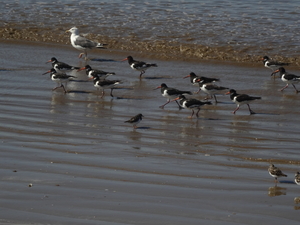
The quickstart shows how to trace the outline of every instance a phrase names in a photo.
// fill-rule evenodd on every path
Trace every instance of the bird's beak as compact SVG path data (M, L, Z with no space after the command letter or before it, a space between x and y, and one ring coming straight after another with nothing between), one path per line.
M161 86L159 86L153 89L154 90L161 88Z
M66 30L65 33L69 33L70 31L71 30Z
M86 67L85 67L78 69L77 72L81 71L86 69Z
M271 75L272 76L278 72L280 71L278 70L274 71Z
M52 62L50 59L49 61L45 62L47 63Z
M129 59L127 58L126 58L120 61L125 61Z
M230 92L229 90L227 93L224 94L226 95L230 94Z
M190 77L190 75L186 75L188 76L183 77L183 79L186 78Z
M176 98L172 100L171 99L171 103L173 101L179 100L181 98L179 97Z
M51 70L48 71L42 74L43 75L44 75L51 72Z

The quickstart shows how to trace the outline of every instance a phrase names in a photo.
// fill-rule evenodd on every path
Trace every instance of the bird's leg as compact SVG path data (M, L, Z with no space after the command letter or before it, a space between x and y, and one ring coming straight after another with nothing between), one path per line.
M215 95L213 95L214 99L215 99L215 103L218 103L217 99Z
M232 112L234 115L239 108L239 106L237 106L237 108Z
M143 69L140 74L140 80L141 78L141 77L145 72Z
M300 93L299 92L295 86L296 85L292 84L294 88L296 91L296 93Z
M192 115L187 118L192 118L194 114L194 110L192 108Z
M196 114L197 119L199 117L198 113L199 115L200 109L201 108L199 108Z
M163 105L158 107L164 109L164 106L168 104L169 102L170 104L170 99Z
M84 54L85 53L80 53L78 57L78 58L82 58L82 57Z
M290 85L288 84L279 91L282 91L288 87Z
M64 90L65 93L67 93L67 92L63 84L61 84L61 86Z
M178 105L179 106L179 110L183 109L182 105L181 107L177 100L176 99L177 106Z
M103 97L105 92L104 93L104 88L102 91L102 95L99 97L102 98Z
M87 50L84 51L85 57L86 62L88 59L88 57Z
M113 88L111 88L110 96L113 97L114 97L112 94Z
M250 114L257 114L253 111L252 111L249 104L247 104L248 108L250 112Z
M194 93L197 94L201 91L201 90L200 86L197 92Z

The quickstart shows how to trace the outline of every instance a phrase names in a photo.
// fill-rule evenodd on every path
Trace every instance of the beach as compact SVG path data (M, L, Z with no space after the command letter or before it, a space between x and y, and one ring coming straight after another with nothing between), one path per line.
M166 60L151 54L121 50L93 50L89 55L92 60L86 62L77 58L79 52L69 45L38 42L14 41L4 41L0 43L1 51L0 86L1 150L0 164L1 184L1 201L0 224L7 224L156 224L278 224L299 224L300 188L293 181L295 172L299 171L299 108L297 104L299 97L292 87L279 91L285 85L278 77L274 79L270 76L271 70L264 68L261 62L238 63L207 60ZM230 113L237 107L227 95L217 95L218 101L202 107L198 118L188 118L192 112L185 109L179 110L175 102L171 102L162 109L158 107L168 100L161 96L160 90L152 90L164 83L180 90L198 91L188 80L182 78L191 72L221 79L216 84L235 89L239 92L263 98L250 104L255 114L250 116L246 104L234 114ZM68 94L61 89L53 90L55 84L48 75L41 75L52 67L45 63L52 57L75 66L83 67L87 63L96 68L117 73L111 79L119 79L123 82L113 91L114 97L110 96L107 89L103 98L83 71L70 73L77 78L67 84ZM139 72L132 70L126 61L120 62L129 55L146 62L157 63L158 68L150 68L139 80ZM267 170L270 162L278 166L288 177L280 178L277 186ZM124 121L141 112L145 116L136 129ZM191 97L201 100L207 96L201 92ZM289 71L297 74L298 67L291 65Z

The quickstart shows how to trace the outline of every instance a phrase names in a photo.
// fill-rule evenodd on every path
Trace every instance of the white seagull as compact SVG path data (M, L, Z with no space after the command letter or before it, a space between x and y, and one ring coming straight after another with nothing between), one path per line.
M79 31L78 28L74 27L73 27L65 32L71 32L70 40L73 47L81 51L83 50L84 52L79 54L79 58L81 58L83 54L84 55L86 56L85 59L87 59L87 51L88 49L97 48L105 48L104 46L107 44L100 43L93 41L90 40L84 37L79 35Z

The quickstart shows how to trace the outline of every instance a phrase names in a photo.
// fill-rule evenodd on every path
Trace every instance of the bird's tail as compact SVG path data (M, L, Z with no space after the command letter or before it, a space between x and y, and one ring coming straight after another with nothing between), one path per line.
M251 97L252 100L259 99L261 99L261 97Z
M157 64L147 64L148 67L157 67Z
M180 94L186 95L184 94L193 95L193 93L189 91L181 91L183 92Z

